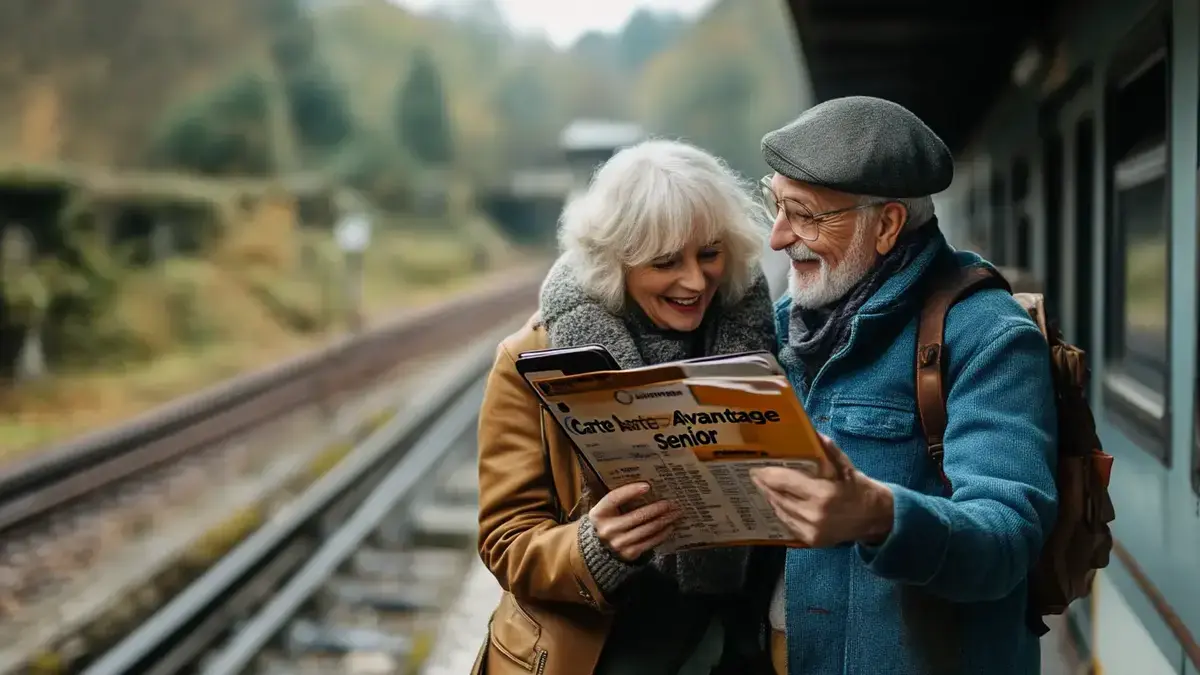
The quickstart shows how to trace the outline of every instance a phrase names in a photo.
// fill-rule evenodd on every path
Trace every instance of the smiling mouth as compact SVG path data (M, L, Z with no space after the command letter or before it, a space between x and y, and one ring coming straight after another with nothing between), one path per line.
M702 297L698 295L687 298L677 298L664 296L664 300L670 305L682 309L688 309L696 307L699 303Z

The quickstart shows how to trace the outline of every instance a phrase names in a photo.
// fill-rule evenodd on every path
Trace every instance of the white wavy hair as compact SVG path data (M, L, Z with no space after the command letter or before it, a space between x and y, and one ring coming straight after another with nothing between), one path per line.
M586 291L612 312L620 312L625 302L625 276L628 269L680 251L691 243L706 244L721 240L726 258L725 272L717 296L726 305L739 301L753 282L766 234L765 214L738 176L720 159L696 147L680 141L653 139L620 150L594 173L588 190L568 204L560 218L559 241L570 268Z

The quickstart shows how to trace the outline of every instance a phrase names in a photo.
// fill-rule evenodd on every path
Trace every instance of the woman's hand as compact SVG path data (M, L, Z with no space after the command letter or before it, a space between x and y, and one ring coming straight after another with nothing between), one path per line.
M669 537L680 512L668 501L660 500L636 509L628 513L621 513L621 507L648 493L650 486L646 483L633 483L610 490L588 513L597 536L603 544L625 563L632 563Z

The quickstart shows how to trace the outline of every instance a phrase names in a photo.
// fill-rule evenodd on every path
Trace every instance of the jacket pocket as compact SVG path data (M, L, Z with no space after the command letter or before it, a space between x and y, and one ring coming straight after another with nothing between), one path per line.
M830 426L835 440L859 470L876 479L909 486L920 461L924 461L924 443L919 432L918 418L913 400L899 400L882 397L834 398L831 410Z
M917 417L913 400L903 401L880 398L836 398L833 404L831 426L839 432L865 438L894 441L911 439L915 437Z
M494 649L493 654L497 654L528 672L541 674L548 653L539 646L541 635L541 627L519 604L511 593L505 592L492 618L489 640ZM497 672L489 667L489 672Z

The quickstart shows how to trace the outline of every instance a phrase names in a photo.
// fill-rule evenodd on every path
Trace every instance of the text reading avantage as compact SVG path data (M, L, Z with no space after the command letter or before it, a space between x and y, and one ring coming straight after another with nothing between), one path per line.
M762 411L754 410L747 411L727 409L723 411L687 413L680 410L674 412L672 423L677 426L696 425L737 424L749 424L762 425L768 423L776 423L780 421L780 417L777 411L771 410Z

